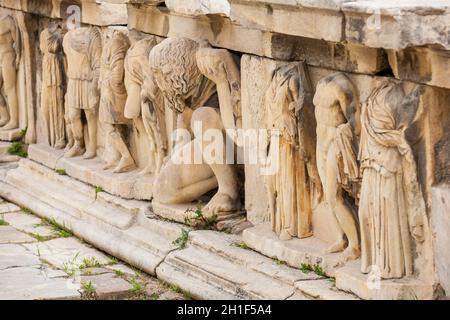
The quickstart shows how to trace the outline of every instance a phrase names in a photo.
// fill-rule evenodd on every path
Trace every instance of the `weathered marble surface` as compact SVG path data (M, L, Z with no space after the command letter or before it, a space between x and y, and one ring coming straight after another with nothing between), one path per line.
M123 299L140 300L144 299L161 300L185 299L184 294L170 288L156 279L136 271L130 267L110 257L73 237L64 238L62 233L55 233L55 226L50 227L49 223L28 212L21 212L14 210L14 205L0 198L1 205L5 207L9 206L12 210L4 214L0 215L9 226L0 226L0 300L59 299ZM20 240L16 234L22 234L21 230L40 238L39 242L35 239L32 245L23 236ZM85 293L87 284L95 292ZM5 232L4 228L14 229L17 233ZM140 286L142 290L135 290Z
M391 49L401 49L411 46L432 45L437 44L449 50L450 43L446 35L448 30L449 4L444 0L427 1L423 0L377 1L327 0L322 1L298 0L234 0L215 2L213 6L208 0L201 5L199 0L182 1L168 0L165 5L175 13L188 14L194 16L201 14L222 14L239 24L246 27L255 26L262 30L331 41L341 41L346 40L372 47L381 47Z
M143 175L137 170L129 172L118 174L103 170L104 164L101 159L97 158L89 160L85 160L80 157L72 158L63 158L64 154L63 150L56 150L48 146L39 144L29 146L29 158L54 170L63 170L69 175L87 183L94 187L100 187L111 194L120 196L126 199L151 200L153 195L153 182L154 178L151 174Z
M440 283L446 293L450 292L450 254L448 249L448 245L450 242L450 208L449 187L446 185L440 185L433 188L431 192L433 204L431 223L435 231L434 252L436 259L436 267L438 271Z
M70 16L80 13L81 22L100 26L115 25L126 25L127 21L126 0L79 0L71 2L60 0L0 0L0 6L31 13L35 13L52 18L61 18L66 19ZM74 8L76 7L80 8L80 11Z

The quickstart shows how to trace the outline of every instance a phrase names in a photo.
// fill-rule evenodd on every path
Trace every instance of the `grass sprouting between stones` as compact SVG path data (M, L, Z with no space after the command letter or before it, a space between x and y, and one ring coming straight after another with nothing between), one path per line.
M186 229L182 229L181 232L180 236L175 240L171 243L179 249L183 249L185 248L189 238L189 233Z

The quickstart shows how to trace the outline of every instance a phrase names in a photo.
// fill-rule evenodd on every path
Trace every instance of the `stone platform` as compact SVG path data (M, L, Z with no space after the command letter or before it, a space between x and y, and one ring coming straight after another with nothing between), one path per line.
M0 141L6 141L11 142L20 140L23 136L23 130L19 129L16 129L12 130L4 131L0 130Z
M63 158L63 150L56 150L44 144L38 144L34 145L30 145L28 152L30 159L54 170L64 170L68 175L93 186L100 187L104 190L114 195L119 195L123 198L128 199L151 200L153 192L153 176L149 174L145 175L140 174L138 169L134 171L118 174L103 170L104 163L98 157L90 160L85 160L81 157L69 158Z
M93 187L68 176L64 176L29 159L22 159L17 166L7 165L0 166L0 196L21 206L26 207L39 216L50 220L54 219L78 237L100 249L156 277L161 280L180 288L195 299L356 299L356 296L338 290L332 281L314 273L305 273L299 269L290 267L276 259L272 259L251 250L243 244L242 237L213 231L193 230L188 226L162 220L151 211L148 201L125 200L104 192L95 194ZM183 238L183 228L189 236Z
M255 250L267 256L280 260L290 266L298 268L302 266L312 268L317 266L328 276L335 278L337 288L347 292L351 292L363 299L371 299L394 300L404 299L408 300L415 299L433 299L434 290L433 285L417 279L408 278L398 279L380 280L374 275L371 276L362 274L360 270L360 259L346 264L339 258L339 253L328 254L323 252L330 244L317 238L313 237L302 239L295 238L287 241L280 241L272 230L269 224L262 224L243 231L243 240L246 245Z
M17 157L19 156L11 155L7 152L11 145L11 142L8 142L0 141L0 163L3 162L12 162L17 161L21 158Z
M184 298L182 292L177 292L155 278L136 271L129 266L81 241L50 221L46 221L0 198L0 300L12 300L85 299L110 300L123 299L140 300L144 299L161 300L179 300ZM136 290L136 284L140 284L140 290Z

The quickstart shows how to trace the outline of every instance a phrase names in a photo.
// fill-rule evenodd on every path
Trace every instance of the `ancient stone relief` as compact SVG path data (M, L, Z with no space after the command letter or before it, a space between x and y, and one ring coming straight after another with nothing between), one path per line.
M158 174L168 151L168 141L167 136L163 97L156 85L149 66L149 56L150 52L157 43L157 39L153 35L134 43L128 51L125 61L125 84L128 95L124 112L126 118L133 120L134 126L139 135L145 135L148 142L148 160L141 174L154 173Z
M268 176L267 182L270 213L273 231L278 235L281 240L288 240L293 237L304 238L313 235L312 224L312 208L314 204L314 199L320 198L321 188L315 163L315 149L307 146L315 139L312 130L314 126L314 120L312 115L311 90L305 64L288 64L275 70L265 98L265 110L268 114L268 129L274 134L279 136L278 146L270 144L268 153L272 162L277 162L278 170L274 175Z
M343 234L327 249L329 253L344 251L343 256L344 260L352 260L359 257L359 245L357 225L350 206L345 202L344 191L354 198L358 198L360 182L359 168L357 159L358 141L360 130L360 109L357 89L346 75L342 73L336 73L319 80L314 98L315 112L317 123L317 162L320 178L324 190L325 200ZM343 235L347 238L347 245Z
M42 78L41 105L42 111L45 121L45 130L47 134L48 144L56 149L63 149L66 145L65 111L64 104L65 81L64 58L62 51L62 34L61 29L53 26L43 30L40 35L40 48L42 55ZM69 145L73 144L71 132L68 132Z
M177 115L177 129L184 129L190 132L192 136L187 139L177 139L172 153L169 159L162 168L156 182L160 188L155 191L154 198L159 202L167 204L187 203L198 199L206 193L218 187L218 191L205 207L204 211L210 214L217 214L231 212L240 208L236 169L234 165L227 164L223 158L216 162L212 162L205 158L198 164L192 158L186 163L180 163L180 158L187 154L191 155L202 154L203 137L197 135L193 124L201 124L203 130L214 129L221 132L219 140L225 140L225 129L236 129L240 121L240 73L230 53L226 50L217 50L206 47L201 47L197 42L184 38L168 38L153 48L150 54L150 66L157 85L163 94L167 104ZM215 108L213 99L217 91L220 109Z
M67 59L68 64L67 73L68 82L65 103L68 110L68 125L73 134L74 140L73 145L64 156L71 157L83 155L83 159L90 159L96 157L97 143L97 115L100 98L99 78L101 61L102 45L101 32L95 27L85 27L69 31L65 36L63 42L63 46ZM87 131L85 136L84 132L85 127L82 121L82 115L84 115L87 121Z
M135 161L131 155L123 135L123 125L127 124L128 120L124 117L124 110L127 97L127 93L124 82L124 62L126 53L130 46L129 41L126 34L118 30L111 29L106 32L104 38L103 49L101 61L100 83L101 93L99 112L99 120L102 124L106 132L106 146L110 148L113 154L107 162L104 168L105 170L112 169L114 173L119 173L129 171L135 168Z
M393 82L387 80L374 89L363 106L361 118L362 128L359 158L361 163L362 181L359 214L361 233L361 269L364 274L371 271L372 266L378 267L382 278L401 278L412 274L414 270L413 257L417 244L424 241L424 230L427 230L427 222L425 204L420 186L418 182L416 165L411 147L405 137L405 130L409 127L416 117L423 88L419 87L407 96L401 86Z
M17 129L19 126L19 108L17 86L17 73L21 56L21 41L19 28L14 16L8 15L0 18L0 87L3 91L0 95L0 130L8 130Z

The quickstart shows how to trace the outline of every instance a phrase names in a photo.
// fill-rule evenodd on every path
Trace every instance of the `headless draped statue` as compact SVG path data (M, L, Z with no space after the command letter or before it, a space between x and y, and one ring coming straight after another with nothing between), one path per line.
M0 95L0 130L8 130L17 129L19 126L19 110L17 86L17 73L20 59L21 47L20 35L17 23L11 15L7 15L7 16L0 18L0 88L2 92Z
M103 169L113 169L113 172L118 173L129 171L135 168L135 162L131 155L123 136L123 125L127 124L128 120L124 116L124 109L127 97L127 94L124 83L124 62L126 53L130 45L127 37L122 31L111 29L106 32L102 56L102 61L100 79L101 97L99 111L99 119L102 123L107 133L106 145L111 148L114 154Z
M68 64L67 73L68 82L65 103L68 110L68 124L73 132L74 142L73 146L65 154L66 157L73 157L83 155L84 160L96 157L97 143L97 114L100 97L99 81L102 49L102 43L100 31L95 27L85 27L69 31L65 36L63 42L63 46L67 59ZM87 137L85 142L84 128L82 117L83 112L87 121Z
M306 68L304 64L293 63L280 67L273 72L272 80L268 88L265 98L265 109L268 114L268 130L274 130L273 134L279 135L279 146L274 146L271 140L268 154L272 162L278 162L278 171L273 175L268 177L268 190L269 206L273 231L278 235L281 240L288 240L293 237L304 238L312 236L312 211L314 199L321 196L321 188L315 161L315 151L313 146L314 136L314 124L313 107L311 101L310 86L306 72Z
M48 144L57 149L63 149L66 145L65 121L64 100L64 89L65 85L64 66L64 58L62 54L62 39L61 30L56 27L52 27L42 30L40 37L40 49L42 53L42 79L41 102L41 106L45 122ZM73 143L71 135L69 134L70 145Z
M421 87L406 96L401 86L393 82L386 80L371 93L362 109L362 131L359 158L361 163L362 179L361 196L359 206L359 214L361 233L362 264L361 268L363 273L371 272L373 267L378 268L382 278L399 278L413 274L413 268L413 241L423 241L423 232L426 221L426 214L424 198L417 177L417 169L411 147L405 137L405 131L412 122L418 108L422 89Z

